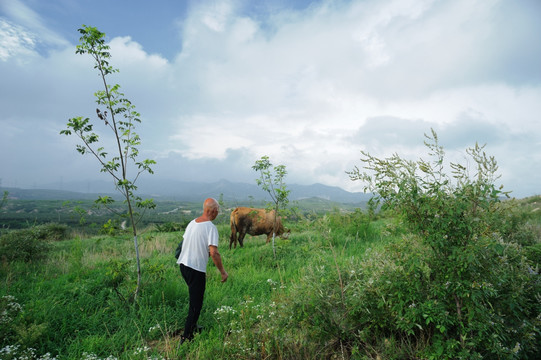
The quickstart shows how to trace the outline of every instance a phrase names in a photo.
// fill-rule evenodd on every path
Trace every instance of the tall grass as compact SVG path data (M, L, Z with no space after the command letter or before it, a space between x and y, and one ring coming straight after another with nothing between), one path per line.
M296 231L289 240L278 240L275 259L271 247L265 244L265 236L248 238L244 248L229 250L229 225L219 225L220 237L220 248L226 268L231 275L227 283L221 285L219 275L213 265L209 265L204 308L200 321L206 330L187 346L177 349L179 333L187 313L187 290L173 256L174 249L181 236L180 232L166 233L149 231L141 236L140 250L143 261L143 293L136 306L124 300L134 286L131 244L128 237L120 236L116 237L100 236L89 238L76 238L52 243L52 249L45 261L28 263L2 262L3 285L0 295L11 296L21 307L10 323L10 330L2 335L2 348L18 343L33 349L39 354L50 353L60 358L109 357L132 359L136 358L184 356L188 358L212 358L215 349L225 356L232 352L223 345L231 342L232 334L241 328L250 327L251 316L271 316L261 310L272 305L276 298L287 294L307 264L320 261L328 249L329 244L320 240L317 230ZM228 321L239 315L241 322L233 329ZM360 256L355 248L349 256ZM231 319L227 318L227 309L231 309ZM352 245L356 241L347 240Z
M193 341L179 346L179 337L188 309L188 291L173 257L181 232L166 233L147 230L140 238L143 278L141 295L136 305L126 300L135 285L132 244L129 237L98 236L53 242L46 260L39 262L1 262L0 310L9 310L0 327L0 359L22 359L30 349L35 359L83 359L340 359L401 359L418 357L430 348L431 334L420 330L407 337L396 326L410 327L394 312L398 305L413 311L412 303L399 304L394 296L399 286L418 283L430 276L429 253L414 237L406 236L398 221L391 218L370 219L361 212L343 214L335 211L314 220L292 224L293 232L288 240L276 240L276 257L264 237L247 237L244 248L229 249L229 225L219 223L220 247L224 265L231 277L222 285L218 271L210 261L207 274L207 290L199 323L205 328ZM422 286L408 285L407 297L423 297Z

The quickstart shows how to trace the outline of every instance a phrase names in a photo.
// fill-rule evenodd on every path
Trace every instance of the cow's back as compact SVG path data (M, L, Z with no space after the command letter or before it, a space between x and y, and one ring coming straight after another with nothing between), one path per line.
M236 232L238 232L238 239L241 246L243 246L243 240L245 235L248 234L252 236L267 235L267 242L268 242L273 232L275 217L275 210L270 210L245 207L237 207L231 214L230 218L231 224L231 232L230 249L233 242L236 248ZM276 222L277 226L276 235L280 236L283 232L283 228L281 222L280 217L276 217Z
M238 207L231 213L231 222L235 223L237 231L243 231L253 236L265 234L272 230L274 219L274 210L268 211L266 209L262 209L245 207Z

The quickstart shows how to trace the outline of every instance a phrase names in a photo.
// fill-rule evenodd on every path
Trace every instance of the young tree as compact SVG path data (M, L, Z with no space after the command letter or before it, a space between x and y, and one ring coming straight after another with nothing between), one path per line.
M273 166L268 156L264 156L259 160L257 160L252 168L260 173L260 177L255 181L259 186L270 195L273 203L268 203L267 207L275 210L275 214L273 228L273 233L272 242L274 255L276 255L275 250L275 235L277 228L277 217L279 214L283 214L289 201L288 196L290 192L285 184L284 179L287 174L285 165L281 165Z
M127 206L127 214L133 234L137 266L137 286L133 295L135 301L141 285L141 273L137 234L137 223L142 215L136 213L134 208L139 208L144 210L156 207L152 200L144 200L134 194L137 189L136 182L140 175L145 172L152 173L151 165L155 164L154 160L146 159L142 161L136 161L139 153L140 137L135 131L135 124L140 122L140 114L135 110L135 106L120 92L120 84L110 85L107 80L109 76L120 71L109 64L111 56L109 52L110 47L105 43L105 33L100 32L97 28L84 25L78 30L81 34L80 43L76 49L76 54L89 55L94 59L94 67L98 72L103 84L103 89L95 93L97 105L96 113L100 123L111 130L114 136L114 155L110 155L105 151L105 147L99 146L99 136L93 132L94 124L89 118L77 117L69 119L66 130L61 130L61 134L70 135L74 134L82 140L82 144L77 145L77 151L83 155L89 153L95 157L101 165L101 171L110 174L114 180L116 188L121 194ZM106 206L115 201L107 196L100 196L95 202ZM132 163L136 168L134 176L130 178L127 170Z

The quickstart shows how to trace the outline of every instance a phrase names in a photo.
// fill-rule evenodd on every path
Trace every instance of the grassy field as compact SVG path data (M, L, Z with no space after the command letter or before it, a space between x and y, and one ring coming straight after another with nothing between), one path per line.
M10 199L0 209L0 234L9 230L26 228L30 226L53 222L67 224L70 228L86 234L98 234L102 227L112 216L111 210L102 206L98 208L93 200L30 200ZM201 203L195 203L164 200L156 202L156 209L148 210L141 219L139 225L143 227L153 224L182 223L188 222L201 211ZM353 212L354 208L364 207L365 203L351 204L344 204L336 203L317 198L309 198L292 202L291 206L294 210L291 215L295 219L302 217L314 218L331 211L335 208ZM265 207L263 201L254 201L250 203L235 204L231 203L222 204L223 211L217 219L218 223L229 223L229 212L237 206ZM118 212L125 212L125 205L119 201L109 207Z
M430 251L406 231L399 219L385 216L371 219L364 212L343 213L337 210L303 219L285 224L293 230L288 240L276 239L276 257L270 244L265 244L265 237L247 237L244 248L229 249L229 225L218 223L222 259L231 278L223 285L213 264L209 261L207 287L200 324L205 328L194 340L179 347L178 340L187 313L188 299L187 288L175 263L174 252L182 232L158 232L153 226L145 229L139 239L143 274L142 292L135 304L129 300L135 286L135 264L132 239L129 235L97 236L68 235L66 239L51 242L46 255L42 260L8 261L4 258L0 267L0 329L0 359L341 359L365 359L446 358L436 356L437 324L424 320L408 327L402 322L409 313L397 314L397 306L411 310L417 304L407 296L418 298L423 290L409 293L429 270ZM529 332L523 334L534 338L518 345L520 349L513 349L514 341L499 340L508 349L509 358L535 358L539 353L539 322L525 317ZM539 236L540 215L522 217L525 226ZM528 266L535 268L534 262L539 259L539 237L528 248L531 254ZM527 214L538 214L539 200L525 201L521 211ZM529 289L539 302L539 279L536 288Z

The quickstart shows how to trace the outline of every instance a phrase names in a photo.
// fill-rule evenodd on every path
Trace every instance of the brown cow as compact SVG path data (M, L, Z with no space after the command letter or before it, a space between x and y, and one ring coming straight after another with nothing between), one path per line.
M243 241L246 234L253 236L265 234L267 237L266 243L268 243L272 237L274 220L275 214L275 210L269 211L265 209L250 208L244 207L237 207L230 215L231 232L230 241L230 250L234 242L235 249L237 245L237 231L238 233L238 241L241 247L243 247ZM275 235L286 239L289 236L290 230L285 230L281 222L281 218L277 216L276 220L277 226L276 225Z

